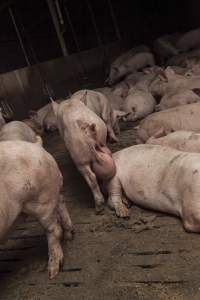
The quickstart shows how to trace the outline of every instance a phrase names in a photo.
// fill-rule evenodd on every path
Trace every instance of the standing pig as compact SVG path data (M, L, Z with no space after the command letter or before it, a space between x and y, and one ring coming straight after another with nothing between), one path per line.
M63 251L60 243L60 239L62 235L62 228L66 237L71 239L73 230L71 220L63 199L61 193L63 181L62 176L56 163L53 157L41 147L34 143L19 141L6 141L0 143L0 168L2 170L0 177L1 200L0 203L0 239L2 241L16 220L20 213L24 213L36 218L45 230L48 241L48 248L49 258L48 267L49 279L54 278L59 271L60 265L63 261Z
M200 103L193 103L191 104L183 105L173 108L168 109L163 111L154 113L150 115L140 122L139 126L137 130L138 140L138 144L139 142L143 143L147 141L151 136L155 136L160 130L164 130L166 134L179 130L185 130L197 132L200 132L200 123L199 119L200 113Z
M139 119L143 118L153 112L156 104L154 97L148 92L147 88L143 88L139 89L138 87L130 89L128 96L124 99L124 103L122 109L129 114L126 118L127 121L135 121Z
M147 66L151 66L155 65L154 57L152 53L148 52L142 52L134 55L128 59L124 61L118 66L116 67L117 66L113 67L111 64L111 69L109 77L107 80L107 82L110 86L111 85L115 83L127 75L133 72L141 69Z
M112 178L115 173L115 166L110 152L106 145L107 129L105 123L91 110L87 106L77 99L64 101L60 104L54 102L52 103L53 109L57 119L57 125L60 133L65 143L65 145L78 169L85 179L93 194L97 213L103 210L104 199L98 184L97 178L106 180Z
M156 107L157 112L158 111L163 110L181 105L189 104L198 102L200 101L200 97L195 93L191 90L183 89L181 89L176 92L168 93L162 97L161 101L160 102Z
M161 136L166 134L165 133L164 131L159 133L156 137L153 136L148 139L146 143L149 144L168 146L176 149L181 151L190 152L196 152L200 153L200 134L190 131L183 131L179 130L169 134L165 136Z
M30 127L23 122L19 121L11 121L3 126L0 131L0 141L17 140L25 141L33 143L37 143L41 145L42 145L42 141L41 137L34 132Z
M185 229L191 232L200 232L200 205L199 201L200 195L200 153L189 153L178 151L174 149L157 145L139 145L127 148L117 152L113 156L117 168L117 172L114 178L109 182L108 187L109 198L116 212L119 217L128 217L128 211L122 200L122 195L126 195L127 198L137 205L147 208L175 215L181 218Z
M81 90L72 95L71 99L78 99L83 102L86 106L99 116L105 123L107 127L109 137L110 137L112 141L116 142L119 140L116 136L114 131L118 132L118 127L119 119L113 109L108 99L108 97L99 92L90 90Z

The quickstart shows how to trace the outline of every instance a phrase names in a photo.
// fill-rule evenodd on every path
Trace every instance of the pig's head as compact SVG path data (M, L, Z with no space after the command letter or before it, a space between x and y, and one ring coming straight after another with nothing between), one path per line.
M112 66L110 70L110 73L108 77L105 82L106 84L111 85L112 85L120 79L121 77L120 73L118 68L114 66Z
M88 144L91 154L92 157L91 162L91 167L98 179L105 181L109 180L115 175L116 171L114 160L113 160L111 152L107 146L99 141L98 138L97 132L96 125L95 123L89 124L80 120L77 122L86 139L86 143Z
M129 91L130 85L128 82L124 81L125 82L122 82L114 86L111 91L112 91L112 93L123 98L127 97Z
M33 118L34 119L30 118L28 119L23 120L23 122L29 126L36 134L42 136L44 132L43 126L39 125L41 124L39 123Z

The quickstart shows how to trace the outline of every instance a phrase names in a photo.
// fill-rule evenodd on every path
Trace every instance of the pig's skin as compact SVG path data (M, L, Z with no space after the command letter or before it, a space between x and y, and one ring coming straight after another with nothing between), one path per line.
M200 112L200 103L194 103L192 104L182 105L162 111L154 113L146 117L145 119L141 121L137 130L138 142L142 143L146 142L148 138L155 135L159 130L163 129L166 134L179 130L185 130L197 132L200 132L200 124L199 120Z
M40 136L36 135L34 131L27 125L23 122L19 121L13 121L6 124L1 128L0 133L0 142L4 141L13 140L18 140L25 141L33 143L37 143L41 145L42 145L42 140Z
M165 134L166 133L162 132L160 137L155 137L153 136L148 139L146 143L149 144L168 146L181 151L188 152L195 152L200 153L200 134L190 131L185 131L179 130L164 136L161 136Z
M117 173L107 186L110 200L114 207L117 215L120 217L128 217L128 208L123 204L122 197L123 192L128 199L139 205L149 209L157 210L163 212L176 215L182 219L184 227L187 231L200 232L200 217L199 213L200 207L199 199L200 195L200 153L189 153L183 152L167 147L156 145L137 145L121 150L113 155L117 169Z
M3 239L21 212L35 217L46 231L48 242L48 249L49 257L48 270L50 279L56 276L59 271L59 267L63 260L63 253L60 242L63 228L66 237L71 238L73 229L71 220L64 202L60 193L62 186L62 176L53 157L41 147L33 143L18 141L1 142L0 153L0 168L5 172L1 172L0 185L1 192L0 213L0 238Z
M171 93L167 93L167 94L163 96L159 104L158 106L157 104L156 110L159 111L174 107L181 105L184 105L198 102L200 101L200 97L195 93L191 90L183 89L181 89L176 92Z
M52 103L53 109L57 118L57 125L60 133L64 140L66 146L72 158L78 169L85 179L91 190L93 194L97 213L103 209L104 199L99 187L96 176L92 167L94 163L94 154L91 150L91 146L93 146L93 151L96 146L100 147L105 147L106 140L107 134L107 129L105 124L98 116L79 100L73 99L74 100L63 101L60 105L54 102ZM92 137L92 129L94 135Z

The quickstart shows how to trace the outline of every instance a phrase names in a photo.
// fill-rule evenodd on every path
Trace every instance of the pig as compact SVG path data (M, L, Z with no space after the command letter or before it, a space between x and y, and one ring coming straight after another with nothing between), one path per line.
M165 136L165 134L164 129L162 133L162 131L155 137L153 136L148 139L146 143L149 144L168 146L184 152L195 152L200 153L200 134L191 131L187 131L181 130L170 133L169 134Z
M42 141L41 137L34 132L30 127L23 122L19 121L11 121L3 126L0 131L0 142L4 141L13 140L13 141L16 140L26 141L32 143L37 143L41 145L42 145Z
M168 93L163 96L160 102L156 107L156 111L159 111L174 107L181 105L189 104L198 102L200 101L200 97L194 92L191 90L183 89L181 89L176 92Z
M177 33L173 35L167 35L157 38L154 43L154 51L159 64L162 65L164 65L167 59L168 59L171 57L179 54L179 50L177 46L175 45L176 41L180 34L177 34Z
M28 126L38 135L42 136L44 132L43 128L34 118L33 120L31 116L30 118L24 119L22 122L26 124Z
M150 137L156 135L160 130L164 130L166 134L179 130L185 130L197 132L200 132L200 124L199 120L200 110L200 102L184 105L179 106L162 111L154 113L148 116L143 120L140 123L137 129L138 143L143 143L147 141Z
M167 66L175 65L185 67L187 59L198 58L199 60L200 56L200 49L194 49L196 50L192 50L185 53L181 53L168 59L166 63Z
M106 126L102 119L100 118L81 101L75 98L63 102L59 104L55 102L52 102L52 106L57 120L57 124L60 134L64 140L67 149L76 166L85 179L91 190L95 201L96 212L99 213L104 209L104 199L99 187L98 180L97 182L98 176L101 181L105 175L106 180L113 177L116 171L110 151L106 146L107 130Z
M57 129L56 126L56 120L55 116L53 112L51 103L48 103L37 111L30 110L29 114L33 120L40 124L43 128L49 131L53 131ZM57 101L59 104L62 100L58 99Z
M200 28L198 28L187 32L180 37L177 41L176 46L180 49L185 52L192 49L199 48L200 48Z
M148 52L142 52L134 55L128 59L124 61L118 66L116 66L118 67L111 65L111 69L107 82L110 85L112 85L118 81L132 72L137 70L142 69L147 66L151 66L155 65L154 57L152 53Z
M129 212L123 201L123 197L126 197L135 204L149 209L163 212L168 214L172 214L181 218L186 231L191 232L200 232L199 202L200 192L200 153L188 153L176 150L171 148L158 145L136 145L117 152L113 155L117 170L115 177L112 178L107 185L109 200L119 217L125 217L129 216Z
M21 141L2 141L0 148L0 160L1 176L0 180L1 184L0 219L0 235L1 243L6 236L19 215L24 213L37 219L45 230L48 241L48 249L49 257L48 268L49 278L52 279L58 274L60 265L63 261L63 251L60 243L60 239L62 234L62 228L66 238L71 239L73 231L73 226L62 195L61 191L63 183L63 179L56 162L52 156L41 147L33 143Z
M132 88L129 93L125 100L123 105L122 110L130 114L126 117L127 122L128 121L135 121L137 120L145 117L153 112L156 104L156 102L153 96L148 92L147 88L140 88L140 89L136 87L137 88Z
M193 76L186 76L178 74L177 74L169 67L167 67L165 71L161 73L157 77L155 80L153 80L149 87L149 91L155 96L163 96L168 93L174 93L178 90L183 89L189 89L191 90L200 88L200 76L197 75Z
M117 142L118 140L117 136L116 136L115 132L118 133L119 129L119 125L118 125L120 117L123 117L119 114L119 118L116 111L114 112L110 103L107 96L106 96L99 92L90 90L80 90L72 95L71 99L78 99L83 102L86 106L99 116L105 123L107 127L109 137L110 137L111 141ZM127 115L124 111L122 115Z

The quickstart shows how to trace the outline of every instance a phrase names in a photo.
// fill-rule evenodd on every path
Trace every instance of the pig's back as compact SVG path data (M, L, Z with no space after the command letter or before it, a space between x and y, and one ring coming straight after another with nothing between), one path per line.
M40 189L45 189L46 185L53 188L54 184L58 186L58 188L61 186L62 178L61 174L59 170L56 162L53 157L40 146L32 143L20 141L8 141L4 142L1 142L0 153L0 168L2 171L0 175L0 179L1 185L6 183L6 186L10 186L12 190L26 189L32 186L32 191L37 193Z

